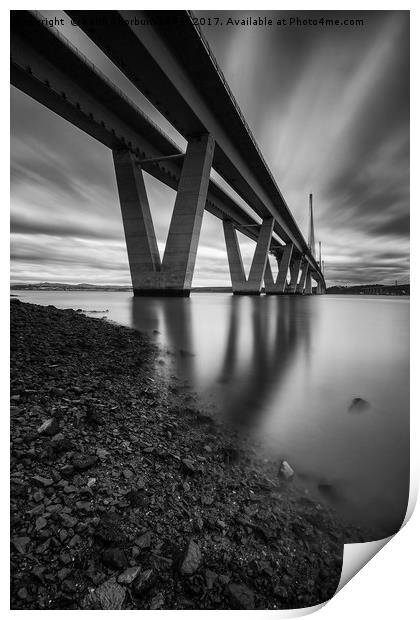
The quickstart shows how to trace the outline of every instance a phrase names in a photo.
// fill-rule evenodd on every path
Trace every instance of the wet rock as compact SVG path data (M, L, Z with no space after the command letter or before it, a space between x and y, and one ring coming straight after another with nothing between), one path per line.
M56 434L58 430L58 423L56 419L55 418L52 418L45 420L42 424L37 430L38 434L43 435L48 435L52 436L56 435Z
M151 544L151 532L147 532L135 539L136 546L140 548L138 549L145 549L150 548Z
M205 574L205 578L206 586L208 589L212 589L215 582L218 576L214 571L207 569L206 568Z
M146 592L155 584L157 577L153 569L149 569L142 572L134 581L132 585L132 591L137 597L141 597Z
M102 584L86 596L82 602L81 608L87 610L121 610L123 605L126 594L126 590L121 585L117 583L115 577L113 577Z
M84 471L90 468L96 464L99 458L95 455L90 455L76 454L72 460L72 464L74 468L80 471Z
M152 599L150 603L150 610L156 610L163 609L164 607L164 597L162 593L157 593Z
M182 558L180 564L180 570L181 574L186 575L191 575L195 573L199 566L202 558L200 549L198 545L192 540L190 540L187 546L182 555Z
M348 411L354 413L362 413L370 408L370 403L364 399L359 397L357 397L353 399L348 408Z
M28 537L17 537L11 539L11 542L14 548L21 554L25 554L27 549L27 547L30 542L30 538Z
M280 465L279 470L279 476L287 480L291 479L294 475L294 471L287 461L283 460Z
M127 536L122 525L122 520L116 512L107 512L101 517L96 530L95 536L107 544L114 543L122 543L127 542Z
M243 584L237 583L232 583L227 586L227 590L230 601L233 609L255 609L254 594L248 587Z
M52 485L54 483L53 479L47 478L37 475L36 475L32 477L32 482L38 485L40 485L44 487L48 487Z
M67 464L62 467L61 467L59 471L60 471L61 475L67 478L67 477L71 477L74 473L75 469L74 468L71 464Z
M126 567L128 563L127 557L123 549L119 548L111 548L105 550L102 555L102 560L105 565L117 569L122 569Z
M141 567L139 566L134 566L127 569L122 573L118 576L117 580L119 584L125 585L129 585L137 578L141 571Z

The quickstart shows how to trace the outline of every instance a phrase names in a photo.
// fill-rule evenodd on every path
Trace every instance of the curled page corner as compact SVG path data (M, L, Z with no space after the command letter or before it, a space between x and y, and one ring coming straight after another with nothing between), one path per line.
M344 544L342 572L341 573L340 581L334 596L377 554L393 537L395 534L386 538L368 542Z
M370 542L344 544L342 570L339 584L334 596L385 546L400 530L399 530L389 537ZM418 494L418 481L411 475L409 494L405 517L400 529L406 525L413 513Z

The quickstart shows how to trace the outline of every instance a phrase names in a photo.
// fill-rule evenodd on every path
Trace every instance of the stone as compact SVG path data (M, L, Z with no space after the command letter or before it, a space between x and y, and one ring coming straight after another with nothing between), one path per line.
M186 473L194 474L196 470L195 469L193 461L190 459L185 459L187 458L181 460L183 468Z
M76 518L64 512L61 512L59 516L63 524L64 525L69 528L73 528L76 524L78 521Z
M137 577L140 573L141 571L141 567L139 566L134 566L127 569L117 577L117 582L123 585L130 585Z
M96 464L98 460L98 457L94 455L89 455L75 454L72 460L72 464L74 468L80 471L86 470L90 468Z
M38 531L42 529L47 525L47 520L43 517L41 516L36 519L35 528L35 530Z
M163 609L164 607L164 597L162 593L157 593L152 599L150 603L150 610L156 610Z
M217 573L209 569L206 569L205 574L206 587L211 590L217 578Z
M147 532L135 539L135 542L137 546L141 549L145 549L150 548L151 544L151 532Z
M47 487L51 486L54 482L52 479L43 477L38 475L36 475L32 477L32 482L35 484L42 485L43 487Z
M56 419L55 418L52 418L45 420L42 424L37 430L38 434L43 435L48 435L52 436L56 435L56 434L58 430L58 423Z
M121 569L125 568L128 564L127 557L123 549L119 548L111 548L105 550L102 555L102 560L104 564L112 568Z
M73 475L74 471L75 471L73 466L71 464L67 464L60 468L60 472L62 476L67 477L69 477Z
M254 594L248 587L243 584L237 583L233 583L228 585L227 589L231 604L233 609L255 609Z
M283 460L280 465L279 471L278 473L280 477L282 477L287 480L291 479L294 475L294 471L287 461Z
M156 581L156 575L153 569L149 569L142 572L135 580L132 585L132 590L136 596L140 597L154 585Z
M17 537L11 539L11 543L18 553L25 554L27 549L27 547L30 542L30 538L28 537Z
M81 607L88 610L121 610L126 594L126 590L121 585L117 583L115 577L111 578L92 591L83 599Z
M198 568L201 562L201 552L199 546L192 540L190 540L183 554L183 558L180 564L180 570L181 574L186 575L192 575Z
M127 542L127 537L122 527L122 520L116 512L106 512L101 517L95 532L95 536L107 544L112 543L122 543Z

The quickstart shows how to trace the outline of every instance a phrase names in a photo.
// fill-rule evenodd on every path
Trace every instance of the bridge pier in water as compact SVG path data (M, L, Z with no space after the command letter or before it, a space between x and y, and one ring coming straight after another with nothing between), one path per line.
M223 225L232 284L232 290L234 295L260 295L265 275L268 262L268 251L270 246L274 224L274 218L268 217L263 220L259 234L248 278L246 277L239 245L236 230L233 224L230 220L224 220Z
M293 252L293 244L289 243L283 247L282 256L276 255L276 259L278 263L278 274L275 282L274 280L269 260L268 259L264 278L265 280L265 290L266 294L281 294L285 292L287 284L287 276Z
M189 140L184 160L166 245L162 262L160 258L142 171L138 169L132 154L127 150L114 150L113 155L131 274L134 295L151 296L189 296L190 292L203 216L206 201L214 150L214 138L207 134Z

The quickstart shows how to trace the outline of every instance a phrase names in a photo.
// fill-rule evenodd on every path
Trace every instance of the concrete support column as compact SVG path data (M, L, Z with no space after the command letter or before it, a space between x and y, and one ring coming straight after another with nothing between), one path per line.
M302 270L300 279L296 291L298 294L302 294L304 292L304 288L306 284L306 280L308 272L309 266L308 262L305 261L302 267Z
M312 293L312 281L310 269L308 269L305 286L304 287L304 293L307 295L311 295Z
M185 296L189 295L192 281L203 215L206 201L214 150L214 138L207 134L189 141L184 159L182 171L162 264L162 274L164 278L160 286L171 293Z
M297 285L300 267L301 265L302 257L298 257L293 260L290 268L291 274L291 280L287 292L292 293L296 293L297 289Z
M147 288L154 285L155 275L161 268L161 263L142 172L136 165L133 155L127 150L113 150L113 157L121 209L133 290Z
M238 292L245 282L246 284L246 278L243 263L236 231L231 220L223 220L223 226L230 272L232 284L232 289L234 293Z
M281 258L278 258L279 268L277 277L275 282L274 282L269 261L267 260L265 283L265 289L267 294L280 294L285 292L287 281L287 275L293 251L293 244L289 243L283 248L283 252Z
M115 150L113 154L124 227L134 295L159 295L188 296L190 292L202 221L206 200L214 149L214 138L207 134L189 141L183 165L163 259L161 263L148 201L142 173L138 168L132 154L127 150Z
M268 260L268 251L270 246L274 224L274 218L270 217L264 219L261 225L256 247L248 278L246 279L238 241L236 231L231 222L224 222L224 230L231 276L232 282L232 289L234 294L250 294L259 295L261 290Z

